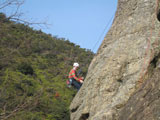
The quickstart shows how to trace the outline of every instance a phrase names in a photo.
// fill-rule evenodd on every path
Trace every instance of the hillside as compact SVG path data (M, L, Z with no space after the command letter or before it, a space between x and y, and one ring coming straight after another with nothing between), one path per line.
M70 89L66 87L66 82L68 73L72 67L73 62L79 62L81 66L82 70L82 74L85 78L89 64L94 55L90 50L83 49L79 46L74 44L63 38L58 38L51 35L43 33L41 30L35 30L23 24L19 24L8 20L4 14L0 13L0 119L5 120L55 120L69 120L69 105L77 91L73 88Z

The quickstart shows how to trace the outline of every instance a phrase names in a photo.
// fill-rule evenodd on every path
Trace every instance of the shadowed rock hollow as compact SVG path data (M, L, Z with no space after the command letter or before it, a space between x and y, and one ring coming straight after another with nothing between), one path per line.
M75 97L70 106L71 114L71 120L160 120L160 0L118 0L118 6L114 21L110 30L104 39L102 44L99 49L97 54L92 61L88 70L88 74L82 87Z

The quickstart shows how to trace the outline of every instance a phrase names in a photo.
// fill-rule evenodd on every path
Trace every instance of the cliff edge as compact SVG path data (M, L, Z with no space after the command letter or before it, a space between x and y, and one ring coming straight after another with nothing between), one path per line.
M160 120L160 53L160 0L119 0L117 9L114 21L110 30L104 39L104 40L98 51L97 55L95 56L90 65L87 76L84 83L82 87L75 97L70 106L71 120Z

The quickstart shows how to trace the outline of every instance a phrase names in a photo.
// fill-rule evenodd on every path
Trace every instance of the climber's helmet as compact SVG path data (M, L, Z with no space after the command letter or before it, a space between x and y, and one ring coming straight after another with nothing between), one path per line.
M74 67L79 67L79 64L78 63L74 63L73 66Z

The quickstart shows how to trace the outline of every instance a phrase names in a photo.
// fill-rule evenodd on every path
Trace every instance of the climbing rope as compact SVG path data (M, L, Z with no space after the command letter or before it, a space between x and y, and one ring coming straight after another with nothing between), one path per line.
M106 25L104 29L100 35L97 41L91 50L91 51L95 51L94 50L100 41L105 32L113 19L114 15L115 17L115 11L114 13L109 20ZM78 72L79 76L82 70L81 68ZM87 57L89 57L93 54L91 54ZM84 64L82 65L81 66L81 67L85 65Z
M115 12L107 23L104 29L100 35L97 41L91 50L94 51L94 50L100 41L105 32L113 19L114 15L115 16Z

